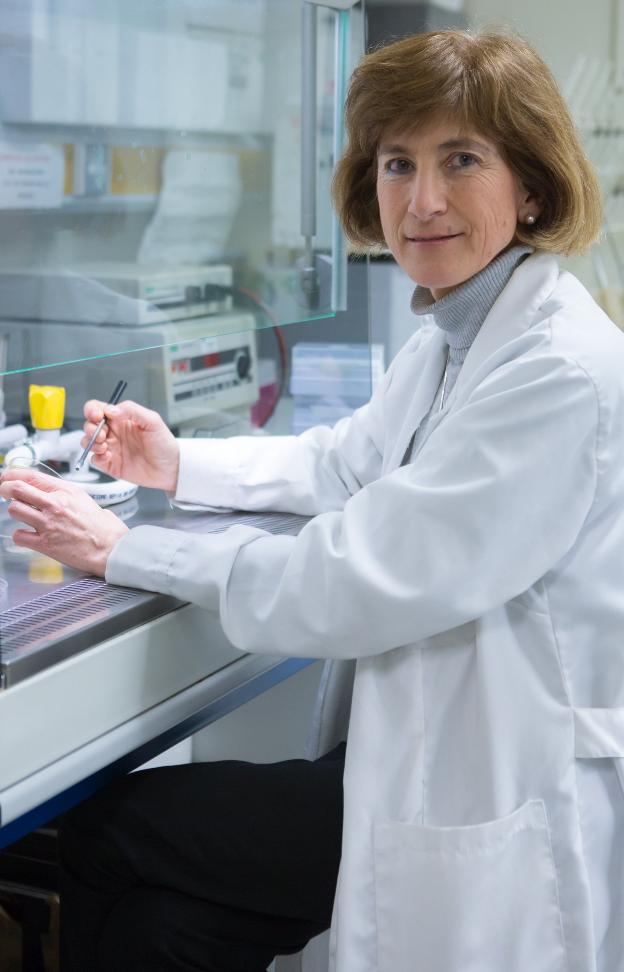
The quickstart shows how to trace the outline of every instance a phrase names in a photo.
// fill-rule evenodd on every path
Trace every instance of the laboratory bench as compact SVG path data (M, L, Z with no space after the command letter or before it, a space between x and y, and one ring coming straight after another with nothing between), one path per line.
M113 586L15 546L5 538L0 549L0 574L7 583L0 604L0 847L6 846L93 793L113 777L134 768L219 719L311 664L313 660L243 654L229 643L215 614L169 596ZM246 522L275 533L297 533L307 519L293 515L193 512L172 508L162 491L140 489L135 497L114 508L130 527L146 523L197 532L218 532L235 523ZM9 534L13 525L0 506L0 533Z

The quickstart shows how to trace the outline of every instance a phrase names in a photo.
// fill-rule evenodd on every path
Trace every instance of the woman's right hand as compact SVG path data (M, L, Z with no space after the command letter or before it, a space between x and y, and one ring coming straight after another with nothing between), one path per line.
M82 445L86 446L98 423L105 415L106 424L97 437L90 454L93 466L116 478L122 478L139 485L176 492L179 468L179 449L177 441L158 413L130 401L124 401L115 406L91 399L84 405L85 424Z

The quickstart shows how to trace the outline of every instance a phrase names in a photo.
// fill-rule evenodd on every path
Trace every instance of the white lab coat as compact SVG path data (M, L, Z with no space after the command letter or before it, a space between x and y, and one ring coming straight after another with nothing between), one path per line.
M624 970L624 338L577 281L549 255L534 254L518 267L481 328L442 412L434 418L417 459L399 467L412 433L429 410L444 368L445 336L433 325L424 325L399 353L370 403L332 429L318 428L297 437L184 442L177 499L184 502L318 514L295 539L240 526L218 536L201 536L149 527L138 527L121 540L109 560L107 580L163 591L219 611L227 635L241 650L357 659L346 763L343 854L332 931L333 967L342 972L618 972Z

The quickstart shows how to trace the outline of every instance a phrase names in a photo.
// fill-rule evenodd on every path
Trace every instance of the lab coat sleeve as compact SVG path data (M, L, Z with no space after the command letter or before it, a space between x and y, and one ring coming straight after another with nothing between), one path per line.
M206 440L198 439L180 440L180 471L173 505L256 511L274 510L311 516L324 511L341 509L353 493L379 474L381 466L381 446L375 435L374 406L370 403L332 427L318 426L297 436L242 436L228 439Z
M228 639L243 650L315 657L357 657L380 653L470 621L528 589L571 549L590 509L597 484L596 445L599 410L592 380L572 361L543 356L501 366L480 384L465 404L450 413L430 436L415 462L366 485L349 499L343 510L318 515L295 537L270 535L241 525L220 536L192 536L145 526L129 532L112 554L107 581L142 585L218 610ZM142 533L145 558L158 548L167 567L154 564L137 573L135 554L142 554L134 535Z
M331 510L340 510L353 494L380 475L384 446L384 398L393 375L396 358L370 402L332 427L318 426L296 436L243 436L226 439L180 439L180 469L177 488L173 501L175 505L258 511L274 510L311 516Z

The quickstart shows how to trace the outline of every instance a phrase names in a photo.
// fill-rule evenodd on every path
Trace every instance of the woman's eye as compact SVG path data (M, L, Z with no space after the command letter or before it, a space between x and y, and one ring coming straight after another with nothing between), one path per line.
M409 171L410 167L410 163L404 159L391 159L386 163L385 170L394 174L403 174Z
M474 156L468 153L458 153L449 161L452 168L468 168L477 163L477 160Z

